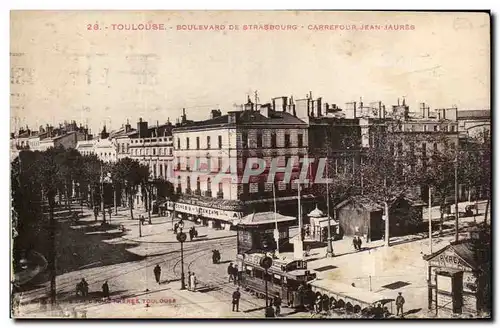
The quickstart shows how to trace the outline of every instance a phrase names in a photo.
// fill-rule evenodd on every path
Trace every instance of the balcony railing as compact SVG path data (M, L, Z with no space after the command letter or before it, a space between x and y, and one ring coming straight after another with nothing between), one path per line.
M224 195L223 192L219 191L218 193L217 191L217 198L222 199Z

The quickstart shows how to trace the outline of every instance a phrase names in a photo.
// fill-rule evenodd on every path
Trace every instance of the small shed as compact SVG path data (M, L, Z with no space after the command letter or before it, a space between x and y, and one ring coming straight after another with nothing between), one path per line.
M384 226L384 222L382 218L383 214L383 206L369 198L364 196L354 196L348 198L335 206L336 216L339 222L340 227L345 235L350 236L356 236L354 235L364 236L367 241L379 240L383 238Z
M279 234L279 245L280 251L287 249L288 250L291 246L289 242L289 227L295 224L297 220L295 217L285 216L279 213L271 212L260 212L250 214L237 221L236 220L237 238L237 254L255 251L272 251L277 249L274 236L277 222Z
M423 257L428 263L428 308L433 309L438 313L444 313L479 315L491 312L491 251L488 236L471 233L469 238L451 243L438 251Z
M339 221L341 228L347 236L352 236L356 235L365 236L367 241L381 240L384 236L385 230L384 206L382 202L378 201L366 196L359 195L350 197L335 206L336 216ZM422 222L422 208L426 204L418 200L414 200L406 196L402 195L389 201L390 234L392 236L404 235L415 231Z

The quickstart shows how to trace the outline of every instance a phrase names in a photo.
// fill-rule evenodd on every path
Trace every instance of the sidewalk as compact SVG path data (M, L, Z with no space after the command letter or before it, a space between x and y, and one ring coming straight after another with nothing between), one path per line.
M162 217L152 215L151 220L152 224L149 224L147 215L144 211L133 209L134 220L130 220L130 210L125 208L119 208L116 215L112 213L111 220L106 212L106 220L110 225L91 232L86 232L86 234L107 234L118 233L122 234L121 237L105 240L109 244L119 244L124 243L133 244L129 251L140 256L149 256L163 254L171 250L173 245L177 246L179 243L173 230L173 224L178 221L172 222L172 218ZM184 231L187 235L186 245L188 244L220 239L231 238L236 236L236 231L218 230L201 225L196 225L193 221L184 220ZM71 229L83 229L90 226L98 228L102 223L102 213L98 218L97 223L90 209L84 209L84 217L79 219L78 223L73 224ZM194 226L198 232L198 236L191 241L189 237L188 230ZM141 226L141 238L139 232L139 219L141 215L145 218L145 224ZM122 225L125 229L124 233L121 229Z

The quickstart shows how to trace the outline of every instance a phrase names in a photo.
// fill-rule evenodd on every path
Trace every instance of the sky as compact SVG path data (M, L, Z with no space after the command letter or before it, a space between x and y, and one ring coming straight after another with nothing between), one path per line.
M273 97L293 95L295 99L302 98L311 91L313 96L343 107L345 103L362 98L364 102L381 101L388 107L404 96L412 111L418 111L418 103L425 102L432 108L456 106L460 109L490 109L490 17L483 13L315 12L280 11L242 12L181 12L163 11L135 12L113 11L103 12L12 11L11 16L11 129L25 124L35 129L42 125L74 120L87 125L96 133L105 124L112 129L118 128L129 120L134 127L140 117L152 124L175 121L185 107L189 119L208 119L210 109L219 108L224 112L235 109L234 105L243 103L258 90L260 102L267 102ZM191 31L177 30L177 25L224 25L224 31ZM296 25L296 30L243 30L244 25ZM164 30L117 30L119 25L142 24L163 24ZM408 30L385 30L387 25L406 25ZM364 25L378 26L381 30L361 30ZM318 30L319 25L329 25L330 30ZM229 30L230 25L239 26L239 30Z

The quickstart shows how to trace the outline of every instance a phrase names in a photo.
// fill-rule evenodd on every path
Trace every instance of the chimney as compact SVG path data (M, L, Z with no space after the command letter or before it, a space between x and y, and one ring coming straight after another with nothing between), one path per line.
M262 115L267 118L269 118L269 112L271 109L270 110L271 105L264 105L260 107L259 112Z
M210 119L213 119L221 116L221 112L220 109L213 109L212 111L211 109Z
M238 123L239 113L238 111L232 111L228 112L228 123L231 124L236 124Z
M294 108L295 116L299 119L307 123L309 123L310 112L309 111L309 104L310 100L308 98L304 99L299 99L295 101Z
M420 104L421 114L422 112L422 117L425 119L427 119L429 116L428 108L426 106L425 102L424 102Z
M127 133L131 131L131 125L129 123L129 119L127 119L127 122L125 126L125 133Z
M185 123L187 120L185 110L185 108L183 108L182 112L181 123Z
M322 107L322 99L320 96L317 100L317 117L321 117L322 115L321 111Z
M137 129L139 136L139 138L146 138L148 135L148 124L147 122L143 122L142 118L140 118L138 123L137 124Z

